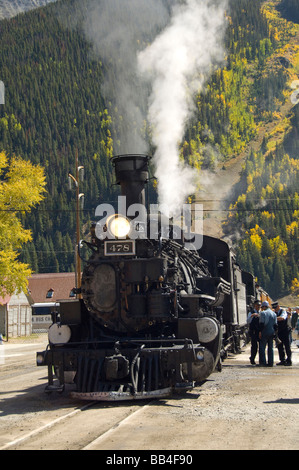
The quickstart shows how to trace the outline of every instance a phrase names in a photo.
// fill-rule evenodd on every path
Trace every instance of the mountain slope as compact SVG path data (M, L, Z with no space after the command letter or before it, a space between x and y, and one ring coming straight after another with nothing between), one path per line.
M68 191L68 172L75 173L75 155L78 151L80 164L85 166L85 181L81 185L81 191L85 193L85 207L93 208L86 215L84 222L93 216L95 208L99 202L113 194L111 190L112 176L109 159L112 144L110 134L111 120L101 97L102 68L100 62L90 59L90 46L78 31L67 29L59 23L55 3L1 22L0 34L1 46L0 52L1 78L5 84L5 105L0 106L0 147L10 155L15 154L36 163L40 163L46 168L48 197L37 210L27 215L25 222L27 227L32 230L34 242L24 248L23 260L32 264L34 270L43 272L60 270L65 271L73 269L74 253L72 242L75 237L76 218L74 213L75 203L75 191Z
M265 146L265 142L272 148L276 143L283 140L285 132L289 131L290 121L295 105L293 101L294 90L299 87L299 54L299 28L294 27L293 23L286 23L285 18L281 16L278 9L274 9L273 2L265 2L264 7L266 13L272 19L270 23L277 36L283 29L285 36L265 62L264 66L259 73L265 77L276 70L277 75L282 73L283 81L283 88L276 94L271 85L268 92L272 94L272 103L270 100L267 106L261 106L261 100L265 100L265 93L260 93L258 105L256 111L254 135L241 151L224 163L220 161L217 165L217 171L204 176L208 184L202 188L197 198L198 202L205 202L206 216L204 223L205 234L216 235L223 238L225 234L223 224L226 220L227 215L225 211L234 200L235 194L242 190L239 185L242 168L252 151L258 152ZM253 76L258 81L258 72L255 76L250 71L249 80L253 83ZM221 186L223 197L219 197L218 190ZM244 88L248 87L248 79L242 84ZM276 1L274 5L278 8L280 2ZM262 113L266 114L264 118L259 117ZM272 106L272 111L266 107ZM285 34L289 29L290 35ZM287 68L281 64L288 64Z
M57 0L1 0L0 5L0 20L4 18L10 18L15 16L20 13L34 9L56 1Z
M268 93L273 90L272 81L275 75L281 83L281 94L272 96L263 112L258 114L264 118L259 121L257 137L250 144L239 182L234 190L235 202L230 205L231 211L224 225L224 232L233 242L236 248L238 261L246 269L255 273L263 287L275 298L287 295L292 285L295 286L298 278L299 234L299 147L298 143L299 127L299 99L294 98L299 95L299 26L283 16L280 2L266 2L264 6L265 12L279 42L276 52L268 58L260 75L267 86ZM270 108L279 102L279 108Z

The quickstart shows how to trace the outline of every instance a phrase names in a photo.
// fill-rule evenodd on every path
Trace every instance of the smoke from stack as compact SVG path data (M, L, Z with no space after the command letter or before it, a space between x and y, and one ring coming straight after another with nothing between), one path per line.
M145 122L149 123L155 151L153 160L155 175L158 180L158 193L159 203L167 206L166 212L173 214L178 211L188 196L194 193L198 180L197 172L181 161L179 155L179 150L186 126L194 109L195 95L204 89L204 85L215 68L224 62L224 35L226 24L225 12L228 0L89 0L85 12L84 29L87 39L92 42L94 51L103 63L104 76L102 89L105 102L109 107L109 111L117 127L113 136L114 144L114 153L148 153L149 149L144 132Z
M149 107L148 118L152 128L153 139L156 149L154 160L158 181L159 201L167 207L172 214L179 210L189 195L195 192L198 178L197 172L181 162L179 155L179 145L183 137L186 125L194 109L195 94L202 90L205 82L217 65L223 62L224 52L222 45L225 22L225 2L218 3L210 0L189 0L175 5L169 24L146 49L138 54L138 63L141 71L151 79L151 93L149 99Z

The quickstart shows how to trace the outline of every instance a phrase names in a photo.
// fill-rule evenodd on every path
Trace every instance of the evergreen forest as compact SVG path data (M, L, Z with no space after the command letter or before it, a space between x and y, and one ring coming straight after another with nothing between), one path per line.
M246 154L240 182L234 190L234 201L227 209L223 229L225 235L232 237L238 261L244 268L254 273L263 287L276 297L298 288L299 212L299 104L296 100L296 91L299 87L299 0L229 0L228 25L225 38L227 55L225 65L213 73L204 91L196 96L196 112L188 126L180 148L182 158L197 168L217 171L217 166L242 153ZM76 218L75 187L69 188L68 173L75 175L76 153L84 169L84 179L80 184L80 192L84 193L84 205L80 212L82 237L87 235L97 204L115 201L118 193L114 183L110 159L118 150L114 135L120 125L132 125L121 121L123 117L111 112L111 103L106 102L102 93L103 78L110 64L93 55L92 46L83 34L79 20L73 25L73 18L83 16L91 0L61 0L56 3L0 21L0 78L5 84L5 104L0 106L0 152L4 150L8 157L19 156L45 168L47 195L36 209L25 213L18 207L14 208L25 226L31 230L33 239L24 246L19 260L29 264L35 273L74 271L74 248L76 236ZM154 188L150 188L150 198L155 198Z

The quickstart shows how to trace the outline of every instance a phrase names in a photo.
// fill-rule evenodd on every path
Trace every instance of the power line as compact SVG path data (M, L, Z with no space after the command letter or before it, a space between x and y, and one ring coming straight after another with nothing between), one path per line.
M43 212L67 212L74 213L77 211L74 209L54 209L46 208L48 209L36 208L29 209L15 208L10 208L6 209L0 209L0 212L22 212L26 213ZM299 198L295 197L291 197L283 198L278 197L276 198L262 198L264 199L256 198L251 198L249 202L253 202L256 201L261 203L265 203L268 201L277 201L281 202L286 201L292 202ZM237 200L223 199L204 199L202 200L198 200L189 204L192 208L192 204L204 204L208 202L225 202L233 204L239 203ZM80 209L80 212L94 212L95 208L86 208ZM100 204L117 204L119 201L114 200L110 201L104 201ZM223 210L230 210L228 209L220 209Z
M294 207L284 208L270 208L266 206L261 208L247 209L240 208L226 209L203 209L205 208L199 209L193 209L190 204L191 212L199 212L203 211L204 212L255 212L266 211L266 210L275 212L276 211L284 211L286 212L292 210L298 210L298 206ZM74 213L77 212L73 210L61 209L57 210L51 209L41 209L37 212L44 212L67 213ZM13 212L32 213L32 211L28 211L20 209L0 209L0 212ZM96 209L83 209L82 212L89 213L94 213Z

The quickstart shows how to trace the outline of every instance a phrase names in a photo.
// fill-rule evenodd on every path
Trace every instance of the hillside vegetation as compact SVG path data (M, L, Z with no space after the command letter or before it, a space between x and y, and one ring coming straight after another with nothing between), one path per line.
M68 191L68 172L75 174L75 154L78 150L79 161L85 170L85 180L80 189L85 195L85 207L94 209L84 213L84 222L93 212L98 203L111 196L112 174L109 158L112 154L112 142L109 130L111 119L101 97L102 68L100 61L90 60L90 46L76 30L67 29L60 24L56 12L58 7L54 4L45 8L23 14L9 20L2 21L0 31L1 48L0 52L1 78L6 85L5 105L0 107L0 147L10 155L20 155L24 158L43 165L46 171L48 196L38 209L26 217L26 225L32 230L34 241L25 246L22 256L23 261L31 263L34 272L51 272L73 270L75 229L75 191Z
M284 8L277 2L267 2L263 10L277 44L275 49L258 69L257 79L254 84L259 91L256 97L257 108L255 112L256 131L260 136L257 146L253 142L243 169L240 182L235 189L236 202L230 206L230 210L224 229L226 234L235 234L233 239L237 252L237 259L243 267L256 275L260 283L275 299L290 291L297 292L298 288L299 222L299 140L299 105L290 100L298 86L299 93L299 26L287 20L290 16L295 3L299 6L299 2L289 2L290 9L287 11L287 2L283 2Z
M290 102L291 85L299 76L298 25L290 19L299 5L299 0L263 2L259 0L231 0L226 40L227 56L226 66L214 73L204 92L197 96L197 111L188 128L181 146L181 157L198 168L215 170L220 162L225 162L252 147L244 167L240 184L236 189L235 202L230 208L225 229L226 234L238 233L235 239L239 262L257 275L261 283L276 293L288 290L298 277L298 107ZM82 15L88 9L89 1L65 0L0 22L0 78L6 85L5 105L0 105L0 151L4 150L8 156L17 155L34 163L44 166L47 177L47 196L37 209L26 215L20 215L27 228L32 229L33 241L26 244L21 254L22 261L30 264L35 272L69 271L74 269L75 213L75 192L68 190L68 172L75 173L75 155L78 150L79 162L85 169L85 178L79 189L85 194L85 204L82 213L82 232L86 232L97 204L116 198L110 159L115 150L111 132L121 124L112 121L109 103L104 102L101 91L105 66L91 54L92 48L81 32L80 25L70 27L73 17ZM257 147L260 135L265 136ZM64 20L60 21L63 12Z

